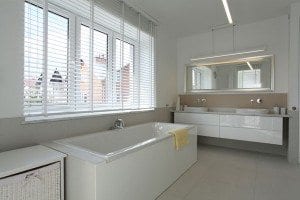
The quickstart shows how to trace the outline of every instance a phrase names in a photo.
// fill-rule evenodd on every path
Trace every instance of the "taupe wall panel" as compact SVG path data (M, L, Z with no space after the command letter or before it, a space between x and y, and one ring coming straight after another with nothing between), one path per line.
M285 93L249 93L245 94L208 94L186 95L181 95L181 104L183 105L196 106L219 107L245 108L265 108L272 109L276 104L280 107L287 107L287 94ZM259 98L263 100L262 104L257 104L255 101L252 105L250 101L251 99L255 100ZM199 103L198 104L197 99L201 99L206 97L206 101L207 100L205 104Z

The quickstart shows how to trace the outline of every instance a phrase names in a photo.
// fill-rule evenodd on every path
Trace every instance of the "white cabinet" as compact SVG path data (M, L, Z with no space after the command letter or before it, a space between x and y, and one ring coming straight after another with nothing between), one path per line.
M220 115L220 126L233 127L245 128L256 129L268 130L275 131L282 131L282 117L274 117L254 116L232 115Z
M215 137L219 137L219 115L217 114L210 114L190 113L175 113L174 118L175 123L192 124L196 126L197 128L197 134L202 136Z
M61 153L43 146L38 145L31 147L16 150L0 153L0 200L64 200L64 162L63 162L65 155Z
M174 117L175 123L194 124L197 128L197 134L203 136L213 137L254 142L282 145L283 139L283 118L279 116L255 116L251 115L247 116L246 115L228 114L193 113L175 112Z
M283 135L283 117L274 117L252 116L228 115L220 115L220 137L223 138L239 140L255 142L266 143L273 144L282 145Z

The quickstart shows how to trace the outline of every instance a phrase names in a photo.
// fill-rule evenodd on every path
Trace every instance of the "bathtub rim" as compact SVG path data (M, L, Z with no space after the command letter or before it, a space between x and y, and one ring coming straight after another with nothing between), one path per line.
M81 159L86 160L95 164L104 163L102 162L108 163L125 156L132 153L136 152L142 149L155 144L159 142L168 139L174 136L167 131L158 137L155 137L145 141L126 147L117 150L106 154L101 154L101 153L84 147L71 144L66 141L71 139L84 137L88 135L104 134L108 134L113 131L123 131L121 130L107 130L88 134L81 135L53 141L48 143L44 143L43 145L60 151ZM128 129L137 127L149 124L153 124L157 123L169 125L179 125L189 130L196 129L195 125L187 124L176 123L154 122L148 122L150 123L145 123L132 126L129 126L123 129Z

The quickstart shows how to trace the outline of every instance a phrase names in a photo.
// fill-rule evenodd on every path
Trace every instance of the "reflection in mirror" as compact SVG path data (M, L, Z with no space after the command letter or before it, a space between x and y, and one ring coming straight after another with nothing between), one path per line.
M267 55L269 56L263 56L244 58L232 60L220 63L195 63L186 67L186 88L187 92L195 92L205 90L217 90L224 91L232 90L236 91L251 90L272 90L273 84L273 62L274 56Z

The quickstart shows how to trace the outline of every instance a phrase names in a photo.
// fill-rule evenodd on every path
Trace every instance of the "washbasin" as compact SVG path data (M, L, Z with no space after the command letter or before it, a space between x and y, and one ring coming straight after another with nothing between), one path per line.
M206 107L188 107L184 108L184 111L189 112L207 112L208 110L208 108Z
M260 109L244 108L238 108L237 110L236 108L236 113L241 114L268 114L269 112L269 110L267 109Z

